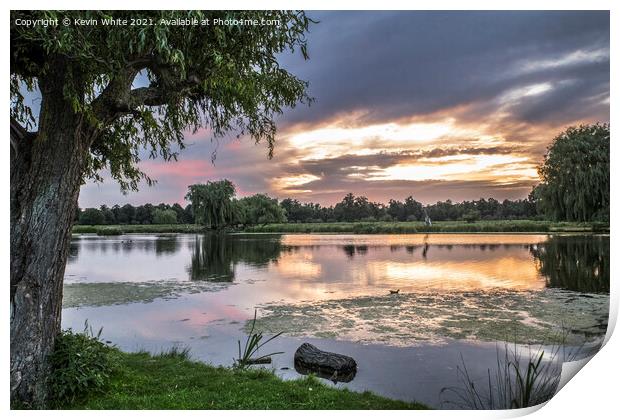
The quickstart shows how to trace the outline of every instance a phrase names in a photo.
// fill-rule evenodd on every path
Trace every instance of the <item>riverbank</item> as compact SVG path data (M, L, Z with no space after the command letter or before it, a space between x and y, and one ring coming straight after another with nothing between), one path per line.
M379 234L430 233L489 233L522 232L526 233L555 232L609 232L609 226L600 224L522 220L501 220L499 221L479 221L470 223L461 221L446 221L434 222L430 227L421 222L348 222L326 223L272 224L261 226L248 227L244 232L259 233L332 233Z
M341 233L364 234L395 234L418 233L504 233L508 232L517 233L609 233L609 225L602 223L585 223L520 220L499 220L497 221L480 221L469 223L461 221L440 221L427 226L422 222L349 222L317 223L286 223L247 227L241 232L254 233ZM74 225L73 234L93 233L103 236L135 233L206 233L205 227L199 225L185 224L172 224L168 225L105 225L101 226L83 225Z
M204 226L192 224L147 224L143 225L134 224L130 225L74 225L72 232L74 234L89 234L87 233L97 234L101 236L107 236L123 234L138 234L161 233L204 233L205 229Z
M332 388L311 377L299 380L282 380L270 371L265 369L234 370L230 368L215 367L191 360L182 352L173 352L155 356L145 353L125 353L114 349L116 365L109 384L103 391L91 394L80 400L60 408L67 409L428 409L425 405L388 399L368 392L360 393Z

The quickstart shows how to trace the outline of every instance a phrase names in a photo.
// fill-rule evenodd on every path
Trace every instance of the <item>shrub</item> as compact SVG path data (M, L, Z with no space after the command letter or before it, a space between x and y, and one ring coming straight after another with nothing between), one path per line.
M464 220L469 223L472 223L479 220L480 218L480 212L476 210L471 210L464 214L463 217Z
M155 209L153 213L153 224L177 224L177 215L175 211L170 209L168 210Z
M124 232L120 229L115 227L104 227L100 228L97 228L96 231L97 235L102 236L108 236L123 235Z
M71 403L90 392L101 390L107 384L114 366L113 357L113 349L100 341L101 329L97 335L93 334L86 323L84 333L73 333L71 329L63 331L56 339L54 351L49 357L51 372L49 380L49 392L52 405L61 405L67 403Z

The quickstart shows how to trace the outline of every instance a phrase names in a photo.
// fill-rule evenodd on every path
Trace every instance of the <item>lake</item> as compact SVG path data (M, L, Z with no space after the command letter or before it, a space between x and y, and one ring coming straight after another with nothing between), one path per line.
M174 346L189 346L193 358L217 365L231 366L237 354L237 340L244 340L256 308L258 312L257 329L268 333L285 333L265 347L263 352L282 351L269 367L284 379L300 377L293 364L293 354L300 343L309 342L325 350L348 354L358 361L357 375L334 386L370 391L393 398L415 400L440 408L445 401L440 389L459 385L458 368L464 361L473 377L482 381L506 343L528 349L561 344L579 354L598 348L606 332L609 308L609 235L455 234L369 235L181 234L153 235L114 236L74 235L65 275L63 327L81 331L86 320L95 331L103 326L102 338L124 350L159 352Z

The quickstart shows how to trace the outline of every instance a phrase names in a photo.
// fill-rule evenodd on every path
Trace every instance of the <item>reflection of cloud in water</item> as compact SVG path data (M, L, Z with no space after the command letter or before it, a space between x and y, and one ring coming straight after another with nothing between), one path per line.
M392 279L401 284L404 290L426 289L430 287L444 289L474 290L496 288L500 287L514 289L541 289L545 287L545 281L538 273L534 264L528 259L504 256L500 256L491 263L484 261L445 262L434 264L428 264L423 261L411 263L384 261L369 264L375 271L375 275Z
M289 246L300 246L311 245L315 246L338 245L393 246L422 245L426 244L433 245L524 245L542 242L548 240L548 235L532 234L436 234L405 234L401 235L391 234L362 235L350 234L326 235L322 234L306 234L302 235L282 235L282 245Z
M284 254L272 265L281 276L289 277L315 278L321 276L321 265L312 261L312 257L311 254L306 253L302 254Z

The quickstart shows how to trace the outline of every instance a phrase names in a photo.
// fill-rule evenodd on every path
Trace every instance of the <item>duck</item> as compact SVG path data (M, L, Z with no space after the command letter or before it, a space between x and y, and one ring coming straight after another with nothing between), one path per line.
M396 289L398 290L389 290L390 294L398 294L400 290L401 289Z

